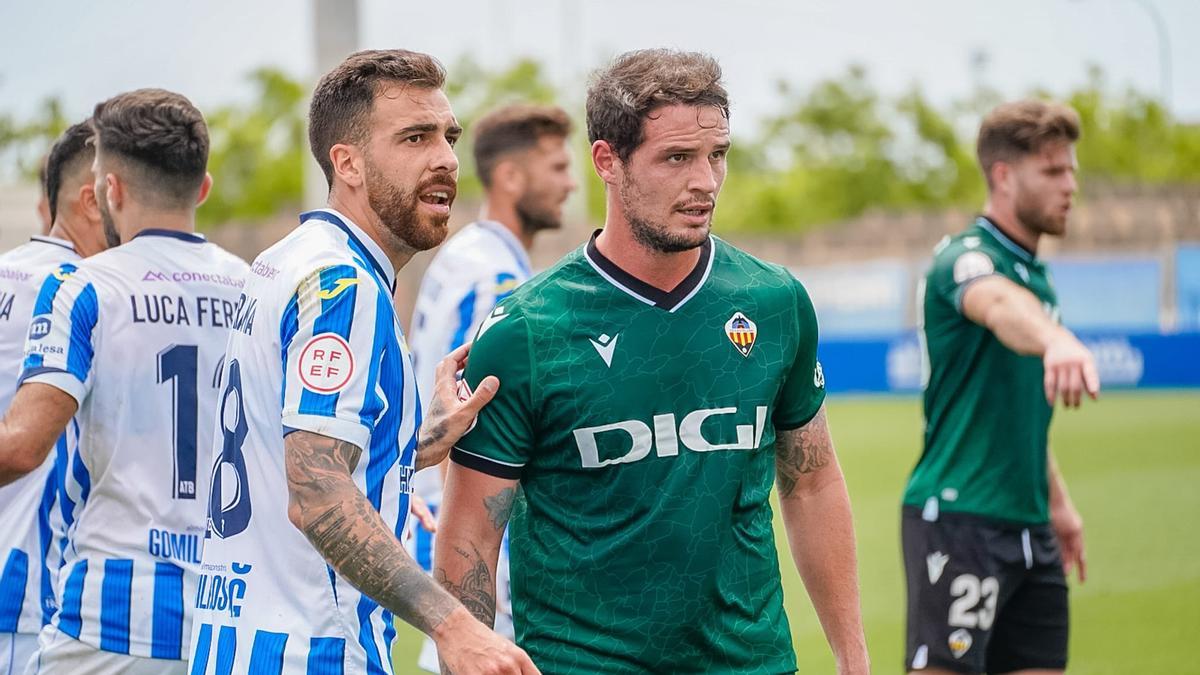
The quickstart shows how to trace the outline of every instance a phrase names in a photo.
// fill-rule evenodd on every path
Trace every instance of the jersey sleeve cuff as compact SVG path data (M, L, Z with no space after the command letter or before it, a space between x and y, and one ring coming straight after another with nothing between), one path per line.
M806 425L814 419L821 409L826 397L826 393L823 388L820 394L811 409L803 415L797 417L780 420L774 420L773 423L777 431L791 431L802 427Z
M1003 276L996 272L980 275L964 281L957 286L955 290L953 300L956 311L962 314L963 310L963 298L966 290L973 284L980 280L996 276Z
M76 376L67 371L51 367L40 367L25 371L19 380L18 385L29 383L40 383L49 385L61 390L74 398L78 406L82 406L87 390L85 383L80 381Z
M282 417L283 437L294 431L304 431L351 443L359 448L364 450L368 447L370 439L370 432L363 424L334 417L306 414L289 414Z
M485 474L499 478L515 480L521 477L524 466L504 462L469 452L458 447L453 447L450 456L451 460L458 464Z

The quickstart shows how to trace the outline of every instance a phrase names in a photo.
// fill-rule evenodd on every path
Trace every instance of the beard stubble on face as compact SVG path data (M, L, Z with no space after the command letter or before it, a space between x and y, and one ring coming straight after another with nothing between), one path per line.
M1036 195L1026 187L1020 186L1017 193L1014 208L1017 219L1029 229L1039 234L1058 236L1064 235L1066 228L1067 215L1059 215L1053 212L1050 206L1040 202Z
M619 197L633 236L638 243L650 250L665 254L678 253L701 247L708 238L711 227L711 218L703 227L689 228L682 232L674 232L664 223L653 222L647 215L640 212L642 194L637 185L637 180L632 176L627 167L622 179Z
M388 231L407 246L417 251L426 251L439 245L447 236L449 215L422 214L419 210L419 195L433 185L455 185L456 181L451 174L438 174L424 181L413 189L408 191L388 180L367 157L365 164L368 203Z
M562 222L552 207L548 207L539 199L540 195L527 192L520 197L514 206L515 211L523 231L527 234L532 235L543 230L556 230L562 228Z

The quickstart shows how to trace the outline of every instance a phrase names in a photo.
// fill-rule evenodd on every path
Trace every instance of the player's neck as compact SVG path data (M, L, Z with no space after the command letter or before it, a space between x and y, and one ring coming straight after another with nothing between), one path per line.
M1031 253L1036 255L1040 238L1040 233L1024 225L1017 216L1013 208L1005 208L997 202L989 198L984 207L983 215L990 221L1006 236L1014 242Z
M634 237L630 225L622 218L614 218L610 211L605 227L597 238L596 246L600 253L627 273L656 288L668 292L676 288L694 269L701 255L701 249L697 248L675 253L667 253L646 247Z
M76 221L65 214L59 214L54 223L47 234L49 237L70 242L75 251L83 258L93 254L98 251L87 250L85 240L81 235L87 225Z
M140 204L130 203L120 217L117 227L122 243L126 243L130 241L143 231L148 230L165 230L191 234L195 232L195 209L177 210L165 210L148 208Z
M394 271L398 272L417 252L391 233L368 203L363 192L363 199L348 199L336 188L330 193L327 205L347 217L377 245L388 259Z
M527 252L533 247L533 233L526 232L522 225L513 205L489 199L484 202L480 210L479 219L498 223L511 232Z

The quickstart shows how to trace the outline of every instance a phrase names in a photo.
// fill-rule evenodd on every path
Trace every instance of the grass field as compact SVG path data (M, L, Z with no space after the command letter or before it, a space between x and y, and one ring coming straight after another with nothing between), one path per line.
M1090 579L1082 586L1072 580L1071 673L1087 674L1150 673L1159 674L1200 673L1200 660L1190 640L1200 638L1200 393L1113 393L1079 411L1057 413L1050 440L1074 499L1084 517ZM902 672L904 590L898 531L898 502L906 477L920 450L920 405L916 398L841 399L829 401L830 421L852 497L858 538L864 618L875 673ZM801 673L833 673L833 661L778 529L787 606ZM420 636L407 626L400 627L395 650L396 673L413 673Z

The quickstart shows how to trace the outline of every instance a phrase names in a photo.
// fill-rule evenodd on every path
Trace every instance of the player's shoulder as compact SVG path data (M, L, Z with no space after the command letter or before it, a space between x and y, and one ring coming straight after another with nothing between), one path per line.
M263 251L250 265L250 273L267 281L281 284L293 292L302 281L336 267L337 273L345 275L353 273L363 280L373 278L366 261L350 246L347 235L338 227L322 220L309 219L275 244Z
M779 264L763 260L720 238L713 236L714 255L713 274L718 276L722 283L736 287L740 286L752 289L761 299L766 300L776 297L786 302L800 301L810 303L807 291L803 284L791 270Z
M1004 267L1010 255L999 243L979 226L976 222L959 232L942 238L934 248L932 260L927 274L933 280L953 281L959 283L971 278L992 273Z
M472 223L465 226L449 238L439 248L430 264L427 274L456 279L465 285L489 281L500 275L516 276L526 276L521 269L521 262L516 259L516 254L505 242L500 240L501 235L477 223Z
M67 244L34 239L20 245L0 255L0 281L24 283L40 284L46 276L63 265L74 265L81 257Z
M567 254L552 266L529 279L516 288L511 295L502 302L513 311L524 315L545 314L540 310L560 305L568 301L572 293L576 292L587 265L581 247Z

